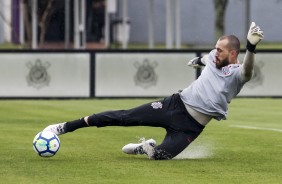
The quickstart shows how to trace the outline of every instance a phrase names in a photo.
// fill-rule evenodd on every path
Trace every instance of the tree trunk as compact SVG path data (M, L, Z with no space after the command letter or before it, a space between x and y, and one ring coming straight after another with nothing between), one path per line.
M225 17L226 7L228 3L228 0L214 0L215 16L215 38L216 40L223 35L224 35L225 29L224 22L225 24Z
M39 47L42 47L45 41L46 30L47 30L49 24L50 18L54 11L53 5L54 1L55 0L48 0L48 3L44 11L39 23L40 28L40 32Z
M30 14L29 15L30 10L28 2L28 0L24 0L23 2L24 6L24 21L25 29L24 27L26 35L24 37L26 36L27 38L26 47L31 48L31 43L32 33L31 29Z

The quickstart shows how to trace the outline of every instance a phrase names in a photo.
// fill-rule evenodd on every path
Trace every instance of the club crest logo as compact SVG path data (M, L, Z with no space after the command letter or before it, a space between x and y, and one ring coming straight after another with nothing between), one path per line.
M50 76L47 71L47 69L52 65L48 62L44 62L44 63L39 59L37 59L34 63L30 62L29 61L26 65L30 70L26 78L27 80L28 85L31 86L35 87L35 88L39 89L45 86L48 86L50 81Z
M230 65L227 66L223 67L222 68L222 73L226 76L230 75L231 74Z
M145 59L142 63L138 62L135 62L134 65L137 69L137 72L134 77L135 83L135 84L144 88L145 89L146 89L152 86L156 85L157 81L157 77L158 78L155 72L155 68L157 67L157 62L149 62L148 59Z
M161 109L163 105L162 104L161 102L154 102L150 105L154 108L152 109Z
M234 70L240 66L239 64L231 64L229 65L224 67L223 66L221 70L224 75L227 76L231 75L234 71Z

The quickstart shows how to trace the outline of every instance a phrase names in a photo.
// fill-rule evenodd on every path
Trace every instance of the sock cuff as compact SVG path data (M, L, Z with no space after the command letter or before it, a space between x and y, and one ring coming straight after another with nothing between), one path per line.
M88 126L84 119L85 118L80 118L80 119L68 122L66 122L66 126L65 127L66 132L71 132L79 128L87 127Z

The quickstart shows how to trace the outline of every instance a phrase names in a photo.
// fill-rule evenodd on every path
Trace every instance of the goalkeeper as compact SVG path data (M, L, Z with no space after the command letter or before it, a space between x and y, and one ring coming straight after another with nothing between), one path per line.
M252 78L254 65L256 45L260 42L263 37L263 31L252 21L247 37L246 53L242 64L237 60L240 49L240 43L237 37L233 35L219 37L214 49L207 55L203 57L197 57L188 62L188 65L194 67L205 66L199 78L181 92L165 98L161 100L146 104L140 106L132 109L126 110L109 111L95 114L73 121L50 125L43 130L48 130L58 135L73 131L79 128L94 126L98 127L113 126L143 126L162 127L166 129L166 135L163 141L160 145L156 144L155 140L151 139L134 144L132 143L126 145L121 149L128 154L145 154L151 159L171 159L184 150L191 142L197 138L204 128L213 118L217 120L226 120L228 109L228 105L233 98L239 93L245 83Z

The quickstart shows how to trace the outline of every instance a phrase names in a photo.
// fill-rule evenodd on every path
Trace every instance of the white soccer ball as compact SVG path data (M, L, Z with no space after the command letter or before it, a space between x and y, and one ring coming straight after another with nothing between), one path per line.
M35 137L33 141L33 148L34 150L39 156L44 157L51 157L55 155L58 151L60 147L60 141L57 135L49 131L41 131L43 132L39 132Z

